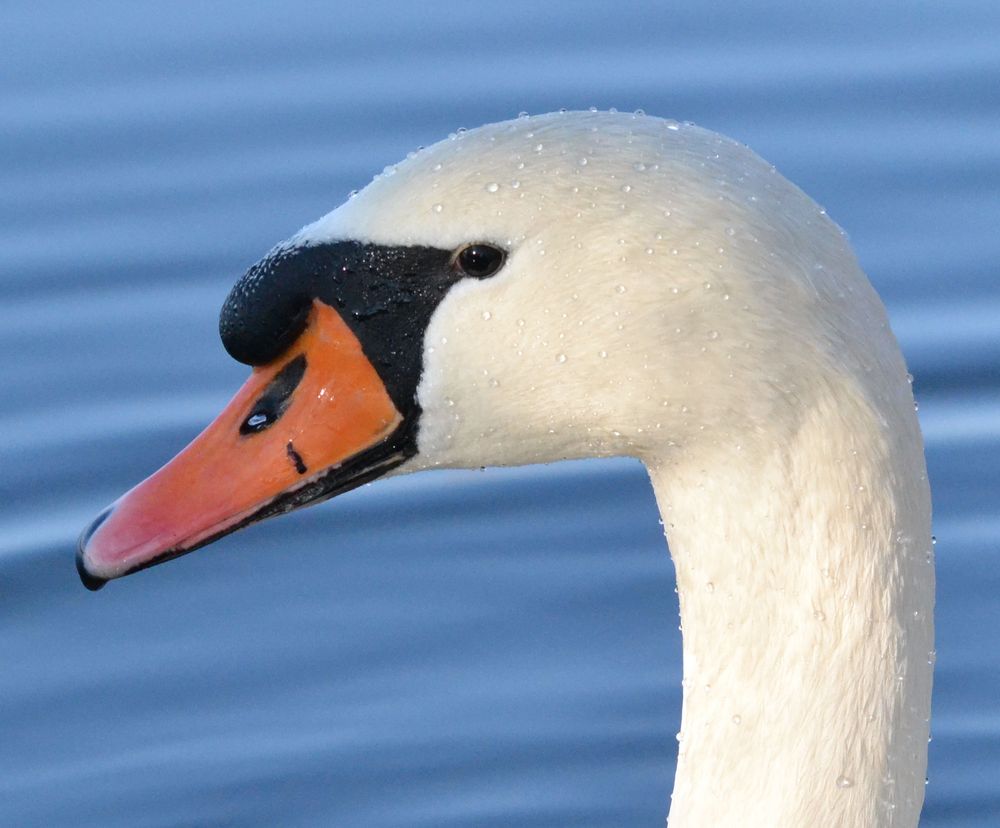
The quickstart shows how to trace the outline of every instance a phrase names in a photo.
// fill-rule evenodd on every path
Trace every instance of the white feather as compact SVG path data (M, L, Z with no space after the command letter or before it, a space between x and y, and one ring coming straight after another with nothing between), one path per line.
M354 198L295 237L298 244L344 238L454 248L471 241L493 241L509 249L508 261L497 277L458 283L434 314L425 339L418 456L406 467L511 465L587 456L633 455L647 463L677 570L684 641L684 710L670 823L675 828L704 826L915 826L923 800L933 654L933 577L929 494L921 438L904 365L881 305L836 225L811 200L744 146L700 128L650 117L604 113L560 113L490 125L443 141L388 170Z

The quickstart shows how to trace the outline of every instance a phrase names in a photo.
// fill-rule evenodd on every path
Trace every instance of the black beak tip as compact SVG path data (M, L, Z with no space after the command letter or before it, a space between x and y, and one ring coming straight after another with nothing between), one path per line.
M113 511L113 507L108 507L91 522L82 532L78 541L75 559L77 571L83 585L90 591L96 591L100 589L107 583L107 579L93 575L87 568L84 555L84 551L88 542L99 527Z
M76 567L82 584L90 591L96 591L102 588L107 582L106 580L92 575L86 568L83 558L82 549L78 549L76 556Z

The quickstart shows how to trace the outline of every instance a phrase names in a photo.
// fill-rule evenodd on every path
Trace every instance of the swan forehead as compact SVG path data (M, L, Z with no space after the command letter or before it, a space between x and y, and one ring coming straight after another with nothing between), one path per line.
M491 240L513 247L530 237L575 226L578 234L586 236L588 227L614 227L623 234L670 223L672 201L690 215L719 211L707 194L706 181L728 180L735 187L769 170L762 161L738 143L697 127L649 116L594 112L568 112L521 118L458 133L387 168L361 192L334 211L302 230L292 242L300 244L320 243L338 239L354 239L384 244L454 247L473 239Z

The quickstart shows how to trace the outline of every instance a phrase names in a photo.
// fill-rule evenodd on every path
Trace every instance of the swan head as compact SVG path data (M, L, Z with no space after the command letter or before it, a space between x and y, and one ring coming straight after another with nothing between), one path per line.
M881 306L857 267L841 233L815 204L746 147L704 129L641 115L586 112L520 118L455 135L388 168L346 203L275 248L236 284L221 313L220 330L229 353L254 368L250 379L216 421L173 461L101 514L81 538L77 565L88 587L177 556L255 521L330 497L383 474L426 468L524 464L587 456L633 455L655 464L681 463L714 446L739 442L750 451L760 433L791 429L812 389L802 380L832 371L854 375L862 385L884 346L867 332L886 328Z

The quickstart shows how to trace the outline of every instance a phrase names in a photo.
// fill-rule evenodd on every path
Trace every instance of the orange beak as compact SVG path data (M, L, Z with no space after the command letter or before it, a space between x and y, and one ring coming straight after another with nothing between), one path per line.
M412 452L408 427L353 333L333 308L315 300L304 332L288 351L272 363L257 368L222 413L171 462L123 496L94 521L81 537L76 564L87 587L97 589L106 581L186 553L253 522L331 497L365 482L402 463Z

